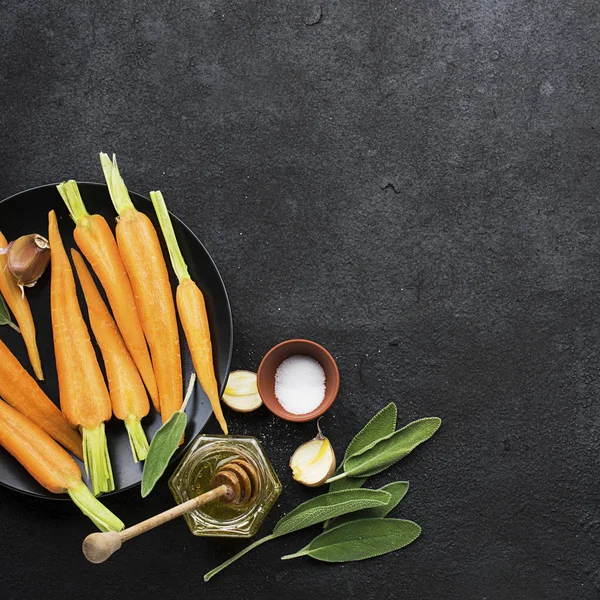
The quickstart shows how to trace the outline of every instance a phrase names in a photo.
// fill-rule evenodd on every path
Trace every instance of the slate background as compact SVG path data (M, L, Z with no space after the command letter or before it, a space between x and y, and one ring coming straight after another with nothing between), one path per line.
M298 534L263 547L205 586L200 575L243 546L244 542L195 539L180 520L134 542L103 566L89 566L80 555L80 544L91 525L69 504L43 502L0 489L0 586L2 598L173 598L210 596L214 598L403 598L407 600L595 599L600 591L598 494L600 318L599 149L600 36L598 6L593 0L256 1L248 0L45 2L0 3L0 161L0 196L69 176L101 181L97 151L116 151L129 188L144 193L159 186L173 210L200 236L219 266L231 296L235 320L234 368L255 369L264 353L279 340L300 335L325 344L338 360L343 382L339 398L324 424L339 453L369 416L392 399L398 403L401 421L436 414L445 420L437 438L373 483L409 478L413 487L397 511L423 525L423 538L405 551L361 563L333 567L306 559L281 563L278 557L305 544L312 534ZM293 484L286 464L291 453L314 429L276 420L263 409L254 415L231 417L232 431L261 437L286 488L266 527L310 493ZM133 490L106 502L129 524L172 505L165 483L144 503Z

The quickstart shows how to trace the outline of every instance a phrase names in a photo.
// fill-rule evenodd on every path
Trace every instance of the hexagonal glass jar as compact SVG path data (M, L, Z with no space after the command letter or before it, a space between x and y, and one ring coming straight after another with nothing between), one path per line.
M212 481L215 474L222 465L234 458L243 457L255 467L258 477L258 492L254 501L246 506L227 505L217 500L186 514L185 519L192 533L197 536L250 537L257 532L266 516L281 493L281 484L260 443L256 438L247 436L199 435L194 441L169 481L169 486L177 503L180 504L212 489Z

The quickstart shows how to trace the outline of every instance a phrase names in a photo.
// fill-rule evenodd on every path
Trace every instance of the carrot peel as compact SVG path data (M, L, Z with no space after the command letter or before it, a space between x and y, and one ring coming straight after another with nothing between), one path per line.
M35 423L0 399L0 443L30 474L38 483L52 493L68 493L79 508L103 531L113 530L118 531L124 528L122 521L100 503L83 482L80 469L72 457Z
M150 407L142 379L119 331L115 322L109 312L81 255L74 248L71 253L87 305L90 324L103 357L107 375L112 406L114 415L125 422L135 463L145 459L148 451L148 443L143 429L140 423L141 419L148 414Z
M107 154L101 153L100 158L112 201L119 215L116 230L117 244L133 290L142 325L151 354L158 391L162 421L166 422L174 412L180 410L183 398L183 384L179 334L175 304L167 267L156 229L148 216L134 207L119 171L114 156L112 162Z
M79 458L83 458L81 437L57 406L52 402L4 343L0 339L0 396L10 405L42 429L51 437L73 453Z
M101 423L98 427L91 429L82 427L84 458L86 472L91 479L93 487L94 495L114 490L114 481L107 444L105 429L105 424Z
M156 410L160 412L160 405L157 384L150 355L136 303L133 290L114 235L105 218L98 214L90 215L87 211L75 180L70 180L59 184L57 188L76 224L74 235L75 241L89 262L103 287L112 310L119 333L148 391Z
M178 311L190 350L195 370L201 385L209 399L216 418L224 433L228 435L228 428L221 406L214 366L210 330L204 297L198 286L190 277L187 265L181 252L163 196L160 191L151 191L150 195L167 245L173 268L179 280L176 297Z
M54 343L61 407L70 423L80 427L82 433L86 470L91 477L94 493L108 492L114 490L114 485L104 426L104 421L110 420L112 413L111 400L80 308L72 269L61 238L55 212L51 211L49 215L49 233L51 248L51 309Z

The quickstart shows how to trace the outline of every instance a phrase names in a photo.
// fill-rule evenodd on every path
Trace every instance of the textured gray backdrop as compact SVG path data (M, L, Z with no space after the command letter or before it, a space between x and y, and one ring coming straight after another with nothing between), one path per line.
M235 319L234 368L256 369L263 354L279 340L300 335L325 344L338 360L343 382L339 399L324 424L339 454L365 420L392 399L398 403L401 421L439 414L445 423L435 439L378 481L409 478L412 488L397 512L422 524L423 538L404 551L362 563L334 567L305 559L281 563L277 558L302 546L312 535L305 532L265 546L205 586L200 576L245 543L193 539L182 520L134 542L104 566L88 566L78 550L91 525L70 505L42 502L0 489L0 589L2 598L205 598L402 598L408 600L592 600L598 597L599 494L600 210L597 191L600 185L600 30L596 0L321 0L183 0L176 2L2 0L0 7L0 197L67 177L100 181L97 151L115 151L129 186L142 193L160 187L172 210L194 229L216 260L230 293ZM313 436L313 426L286 424L262 410L251 416L231 417L232 431L261 437L286 488L266 527L309 493L292 482L286 462L297 444ZM106 501L128 524L171 506L171 496L164 483L144 502L135 490Z

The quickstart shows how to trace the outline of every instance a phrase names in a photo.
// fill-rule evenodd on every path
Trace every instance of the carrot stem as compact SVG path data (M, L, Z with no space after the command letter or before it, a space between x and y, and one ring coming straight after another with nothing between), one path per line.
M195 384L197 379L197 375L193 372L190 377L182 406L181 407L180 412L185 412L188 404L192 396L193 390Z
M18 333L21 334L21 331L19 327L11 320L10 319L7 323L10 327ZM44 377L40 378L43 379L43 378Z
M99 425L99 426L93 429L82 428L84 456L84 460L86 472L91 478L93 487L94 495L114 490L114 480L107 445L104 422Z
M90 216L86 209L79 191L76 181L71 180L58 184L57 188L62 198L66 205L73 220L77 223L81 219L85 217Z
M180 283L184 279L189 279L190 277L186 263L181 252L163 196L160 191L151 191L150 196L167 245L173 268Z
M78 484L68 489L67 492L73 501L83 513L91 519L101 532L114 531L120 531L124 529L124 523L101 503L90 491L88 487L81 480Z
M131 417L130 419L124 421L127 431L133 456L134 462L144 461L148 455L149 447L148 441L145 432L142 427L140 418Z
M121 176L118 168L115 153L112 159L105 153L100 152L100 160L104 175L114 207L120 216L125 210L129 209L136 210L132 202L125 184Z

